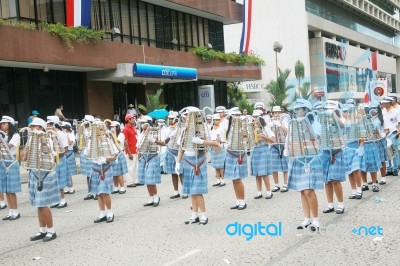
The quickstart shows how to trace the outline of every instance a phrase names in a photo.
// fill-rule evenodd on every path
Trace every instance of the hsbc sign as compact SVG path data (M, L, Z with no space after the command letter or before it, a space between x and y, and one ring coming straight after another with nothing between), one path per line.
M344 46L338 45L331 43L326 42L325 45L325 53L326 57L336 59L345 60L346 58L346 47Z

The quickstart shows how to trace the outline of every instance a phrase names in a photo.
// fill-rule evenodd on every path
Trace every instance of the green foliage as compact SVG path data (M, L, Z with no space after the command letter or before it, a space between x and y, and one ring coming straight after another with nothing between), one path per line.
M251 114L253 110L253 104L249 103L244 92L242 88L239 87L237 83L228 83L227 86L228 101L228 105L227 108L231 108L237 106L242 112L245 108L246 109L248 110L248 114Z
M37 28L35 23L29 23L21 21L15 21L3 19L0 18L0 26L8 26L25 29L32 30L36 30Z
M88 29L82 26L76 27L67 27L63 24L60 23L54 24L43 23L43 31L48 32L62 39L68 47L71 53L75 49L73 44L74 42L81 43L86 43L84 44L91 43L101 41L104 35L105 31L99 31Z
M260 66L265 65L265 61L258 56L253 54L238 54L233 52L229 53L225 53L221 51L218 51L202 46L191 49L191 53L200 56L204 62L208 61L212 61L216 59L222 60L223 61L229 64L234 63L240 65L244 65L248 63L251 63L255 65Z
M288 105L289 104L283 102L286 100L288 90L294 87L293 85L287 85L287 79L291 71L290 69L287 69L283 71L279 69L279 75L277 80L272 80L266 87L267 92L271 94L271 100L269 103L269 107L276 106L287 107Z
M299 60L297 60L295 66L295 75L298 80L298 87L300 87L300 82L303 77L304 79L305 74L304 73L304 64Z
M160 97L163 92L163 89L161 88L157 90L156 94L152 95L149 95L146 91L146 106L139 104L138 107L143 113L147 114L157 109L163 109L167 107L168 105L160 103Z
M294 96L293 101L294 102L295 100L300 98L305 99L310 99L313 93L312 89L311 88L311 84L309 82L305 82L302 86L303 87L299 87Z

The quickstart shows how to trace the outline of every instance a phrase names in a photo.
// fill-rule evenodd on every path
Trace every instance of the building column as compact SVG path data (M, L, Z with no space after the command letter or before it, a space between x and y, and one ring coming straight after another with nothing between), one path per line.
M396 60L396 93L399 93L400 91L400 57L397 57Z

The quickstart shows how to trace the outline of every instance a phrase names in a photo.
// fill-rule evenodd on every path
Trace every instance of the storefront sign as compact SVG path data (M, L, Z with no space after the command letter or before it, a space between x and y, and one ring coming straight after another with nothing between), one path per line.
M198 87L198 88L199 108L202 109L205 107L209 107L214 110L215 108L214 86L215 85L203 85Z
M326 42L325 45L325 53L326 57L336 59L345 60L346 56L346 47L341 45L338 45L331 43Z
M145 64L135 63L133 66L133 76L137 77L160 78L171 79L197 80L197 70L193 68L187 68L171 66L157 65Z
M324 97L324 93L325 95L324 91L314 91L313 95L315 95L313 96L319 98L317 97L321 98L319 97Z
M244 92L262 92L264 90L265 86L264 84L258 83L244 82L243 85L238 85L244 88Z

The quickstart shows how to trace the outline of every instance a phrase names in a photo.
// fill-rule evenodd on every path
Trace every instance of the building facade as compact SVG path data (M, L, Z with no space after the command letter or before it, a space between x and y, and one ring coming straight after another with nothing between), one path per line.
M360 101L365 97L366 88L370 90L370 94L374 94L374 87L370 81L373 79L384 87L384 93L400 93L400 19L399 14L400 0L300 0L296 1L284 0L273 0L269 1L253 0L253 10L250 49L264 59L266 63L262 70L262 80L257 81L243 82L241 85L248 94L248 98L256 100L262 98L268 103L269 96L263 88L272 80L276 79L276 69L292 69L287 83L298 87L299 81L295 76L295 64L298 59L305 65L305 77L301 79L300 84L309 81L311 90L323 92L324 98L335 99L355 98ZM239 46L241 24L225 25L225 51L237 51ZM279 42L283 47L279 53L273 50L273 42ZM290 102L296 89L289 92L288 102Z
M190 49L200 46L209 46L216 50L224 51L224 25L241 22L242 5L229 0L219 1L217 8L212 1L178 0L91 0L91 29L104 30L106 34L101 42L88 44L74 43L74 51L70 50L61 39L40 30L43 22L66 24L66 0L0 0L0 19L34 23L38 30L30 30L7 26L0 26L0 88L1 114L10 114L23 123L33 108L37 109L44 116L53 113L57 105L63 103L67 118L82 118L86 112L104 118L111 118L116 110L121 116L129 103L145 105L146 93L151 94L160 88L165 89L161 101L167 104L169 109L178 110L186 105L198 105L198 87L202 85L214 85L215 104L226 104L226 81L256 80L261 78L261 68L252 66L233 66L220 61L204 62L197 56L190 53ZM197 70L197 78L187 79L178 76L134 76L133 67L137 63L158 66L188 68Z

